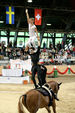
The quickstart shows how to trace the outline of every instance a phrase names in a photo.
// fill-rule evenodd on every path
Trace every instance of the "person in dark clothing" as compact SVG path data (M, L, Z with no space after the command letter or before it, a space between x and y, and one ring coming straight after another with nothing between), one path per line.
M35 50L35 49L32 44L32 48L28 50L30 51L26 52L31 56L32 66L32 70L31 68L32 74L32 79L36 89L37 87L38 89L38 85L36 83L35 76L37 72L37 75L40 87L42 87L46 82L46 76L47 68L43 65L39 64L39 59L40 51L40 47L39 45L36 51ZM51 91L55 99L58 100L57 96L56 96L52 90Z
M46 82L46 76L47 68L43 65L41 65L37 62L39 62L40 48L40 46L38 46L38 48L36 52L34 51L33 53L33 49L35 48L31 48L31 50L27 52L31 57L32 65L32 70L31 68L32 74L32 79L34 83L36 89L38 86L36 83L35 76L37 72L37 75L39 83L40 86L44 85Z
M39 80L39 84L42 88L42 84L43 86L46 82L46 74L47 70L45 66L37 64L38 65L33 65L32 68L32 79L34 83L36 89L38 86L36 83L35 76L37 72L38 82Z
M28 52L28 53L31 57L31 62L32 60L33 65L37 65L39 61L40 50L40 46L39 45L37 49L36 52L34 47L32 47Z
M32 68L31 71L32 71L32 79L35 86L35 88L38 88L38 85L36 84L35 76L37 72L37 77L38 77L39 85L41 88L46 83L46 72L47 72L47 68L45 66L38 63L39 62L39 55L40 55L40 46L39 45L37 51L35 51L35 48L32 47L31 50L27 52L31 56L31 60L33 64L32 64ZM54 93L52 90L51 91L55 99L58 100L57 96ZM33 51L34 50L34 51Z

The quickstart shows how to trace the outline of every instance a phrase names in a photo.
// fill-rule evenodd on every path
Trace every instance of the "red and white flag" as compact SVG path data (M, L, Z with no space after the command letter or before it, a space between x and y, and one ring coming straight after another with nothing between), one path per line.
M35 25L41 25L42 19L42 10L40 9L35 9Z

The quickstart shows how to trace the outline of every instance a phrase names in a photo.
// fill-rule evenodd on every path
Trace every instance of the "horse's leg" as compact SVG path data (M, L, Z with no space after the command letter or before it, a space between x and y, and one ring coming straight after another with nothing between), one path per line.
M47 113L51 113L51 111L49 107L47 105L46 110L49 112Z
M53 107L53 112L56 113L56 105L55 100L53 100L52 109Z

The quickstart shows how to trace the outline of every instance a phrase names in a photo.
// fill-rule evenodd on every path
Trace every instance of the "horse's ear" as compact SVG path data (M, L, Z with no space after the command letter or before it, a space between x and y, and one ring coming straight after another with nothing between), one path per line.
M59 86L63 83L62 82L58 84Z

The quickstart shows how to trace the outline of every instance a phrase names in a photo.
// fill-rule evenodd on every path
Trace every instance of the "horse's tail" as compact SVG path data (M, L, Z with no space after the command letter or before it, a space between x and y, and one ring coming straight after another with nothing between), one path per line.
M25 100L26 99L26 95L25 95L22 95L19 99L18 106L18 113L25 113L23 106L23 105L22 101L23 97L24 96Z

